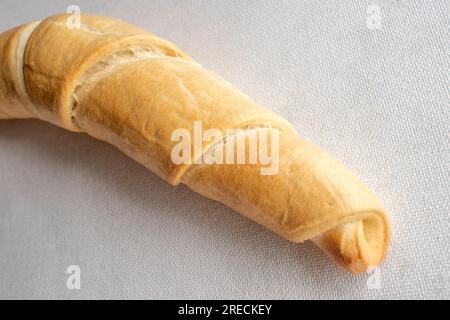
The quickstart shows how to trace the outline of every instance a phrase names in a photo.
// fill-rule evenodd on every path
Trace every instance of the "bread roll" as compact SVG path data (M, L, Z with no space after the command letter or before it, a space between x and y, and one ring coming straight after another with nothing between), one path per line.
M0 119L37 118L75 132L83 132L113 145L172 185L183 183L199 194L222 203L293 242L312 241L348 271L359 273L379 264L385 258L390 238L390 224L384 209L377 197L347 168L328 154L301 138L286 120L253 102L250 98L212 72L205 69L173 44L139 28L117 19L81 13L81 25L75 28L68 26L69 15L61 14L7 31L0 35ZM278 132L277 145L279 164L277 174L261 175L264 165L259 163L230 164L226 163L209 164L201 161L212 150L231 148L234 136L226 133L232 129L247 141L257 134ZM192 162L176 164L171 157L175 143L172 133L181 128L195 137L195 124L200 122L203 130L214 129L223 135L220 145L212 140L201 140L201 148L195 148L193 140L191 149ZM251 152L249 143L244 145L247 156ZM268 144L275 146L275 140L269 140Z

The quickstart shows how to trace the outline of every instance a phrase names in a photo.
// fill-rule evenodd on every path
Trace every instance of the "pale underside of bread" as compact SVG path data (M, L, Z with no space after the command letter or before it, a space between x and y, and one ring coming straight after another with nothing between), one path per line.
M288 239L295 242L311 240L343 267L352 272L362 272L380 263L386 254L390 236L390 225L382 205L375 195L341 163L312 144L300 138L290 124L283 118L254 103L250 98L212 72L208 71L171 43L143 30L116 19L83 14L81 27L73 30L67 27L67 15L52 16L38 24L26 25L3 33L0 37L0 55L2 63L0 78L0 118L14 118L35 117L73 131L83 132L112 144L171 184L183 183L204 196L221 202ZM261 164L174 164L170 155L175 142L170 139L175 129L184 128L192 134L194 121L201 121L204 129L216 128L225 134L227 129L238 129L246 137L258 131L279 130L280 154L279 172L274 175L260 175ZM205 141L200 151L192 151L192 160L201 157L213 147L213 142ZM231 140L229 136L222 141L221 147L225 147Z

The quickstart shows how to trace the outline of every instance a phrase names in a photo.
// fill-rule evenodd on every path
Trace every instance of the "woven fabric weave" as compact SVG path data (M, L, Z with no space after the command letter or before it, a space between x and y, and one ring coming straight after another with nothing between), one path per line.
M294 244L284 240L220 204L203 198L183 186L173 188L110 146L82 134L71 133L36 120L0 121L0 298L212 298L343 299L450 298L449 142L449 1L439 1L230 1L95 1L79 0L75 3L83 11L122 18L172 41L206 67L216 72L263 105L287 118L302 135L336 156L359 175L382 199L392 219L393 237L388 257L381 267L370 274L354 276L338 268L311 243ZM5 29L63 11L74 1L24 1L2 0L0 4L0 30ZM66 267L77 264L81 271L81 290L69 290L66 286Z

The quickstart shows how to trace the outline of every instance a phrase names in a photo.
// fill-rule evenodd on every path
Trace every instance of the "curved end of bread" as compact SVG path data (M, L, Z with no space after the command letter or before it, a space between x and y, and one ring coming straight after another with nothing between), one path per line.
M336 263L352 273L363 273L380 264L386 256L390 239L390 224L386 215L383 211L375 211L369 213L368 217L362 220L341 225L316 237L311 239L318 247L328 255L332 257Z
M195 191L207 197L223 203L289 240L297 243L311 240L342 267L353 273L365 272L372 267L379 265L386 255L390 240L390 224L383 206L379 200L362 181L340 162L314 145L289 132L281 132L279 142L279 169L276 175L261 175L260 171L261 165L246 166L217 164L213 165L194 165L182 176L182 181Z

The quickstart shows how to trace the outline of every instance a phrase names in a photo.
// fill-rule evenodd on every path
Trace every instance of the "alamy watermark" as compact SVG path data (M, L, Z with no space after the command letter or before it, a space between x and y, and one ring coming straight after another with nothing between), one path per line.
M226 129L224 134L220 129L210 128L203 131L202 121L194 121L193 132L193 138L190 131L184 128L175 129L171 136L171 141L177 142L171 152L171 159L173 163L177 165L184 164L204 164L208 165L217 164L258 164L261 166L260 171L260 175L274 175L278 173L279 169L279 131L275 128ZM206 150L203 150L205 144L208 146Z
M366 26L371 30L378 30L382 29L382 15L380 7L377 5L372 5L368 7L367 8L367 13Z
M66 268L66 274L68 274L69 275L66 281L66 285L67 289L72 290L80 290L81 288L81 270L79 266L77 265L71 265Z
M367 288L370 290L378 290L382 289L382 280L381 271L379 267L377 266L370 266L367 270L367 274L369 275L366 282Z
M67 7L66 12L66 13L70 14L66 21L66 25L68 29L80 29L81 27L81 9L79 6L75 5L71 5Z

